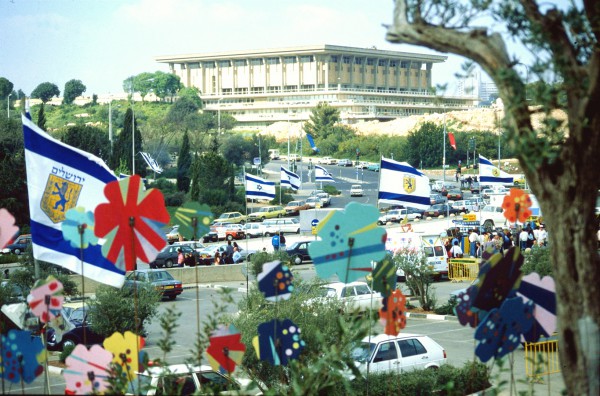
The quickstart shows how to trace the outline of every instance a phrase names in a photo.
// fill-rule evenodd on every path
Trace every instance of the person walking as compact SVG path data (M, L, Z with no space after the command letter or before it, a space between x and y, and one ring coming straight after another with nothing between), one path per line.
M479 238L479 236L476 229L474 229L470 232L469 236L470 248L470 256L472 257L476 257L477 251L476 243L478 242Z
M218 252L215 253L214 261L214 265L221 265L221 254Z
M227 242L226 251L225 251L229 257L232 257L233 255L234 249L231 241L229 241Z
M179 248L177 249L178 255L178 265L182 267L184 266L185 258L181 248Z
M524 251L527 247L528 235L527 229L523 228L522 228L520 233L519 234L519 246L522 251Z
M463 256L463 252L459 244L458 245L458 241L455 241L453 246L451 249L451 253L453 258L462 258Z
M279 249L283 251L287 250L286 249L286 240L283 232L280 232L279 243Z
M273 249L274 251L278 251L280 246L280 239L279 234L276 233L272 238L271 242L272 242Z

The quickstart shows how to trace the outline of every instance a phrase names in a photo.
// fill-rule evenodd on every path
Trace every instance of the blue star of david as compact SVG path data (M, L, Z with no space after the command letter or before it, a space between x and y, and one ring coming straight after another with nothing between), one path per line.
M257 191L258 189L259 191L263 189L262 187L263 186L259 184L257 187Z

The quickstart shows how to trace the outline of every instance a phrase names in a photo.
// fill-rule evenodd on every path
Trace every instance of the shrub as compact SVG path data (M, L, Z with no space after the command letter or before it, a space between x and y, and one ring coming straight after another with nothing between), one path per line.
M550 248L546 246L547 247L539 247L537 246L523 253L524 257L524 263L521 269L524 275L534 272L538 273L541 277L553 274L550 259Z
M441 306L434 309L434 312L439 315L454 315L454 309L458 303L456 296L451 296L447 302L447 303Z
M290 266L293 264L290 259L289 255L284 251L277 251L272 253L268 252L258 252L251 257L250 272L253 276L257 276L262 270L264 264L271 261L278 260L283 262Z
M186 197L185 198L185 193L180 191L181 192L177 192L164 195L165 199L165 205L167 206L171 206L178 207L182 205L185 201Z
M0 255L0 264L14 263L19 262L19 258L17 255L13 254L3 254L5 255Z
M421 308L426 311L430 311L435 309L436 299L435 295L430 287L433 282L433 268L427 264L426 257L409 249L404 249L397 252L393 257L393 261L397 267L404 271L406 280L406 284L412 292L418 298Z
M332 196L336 196L341 194L341 193L335 186L331 185L327 185L323 186L323 191L331 195Z
M59 356L59 361L64 364L66 363L66 357L67 359L75 348L75 345L68 345L64 347Z

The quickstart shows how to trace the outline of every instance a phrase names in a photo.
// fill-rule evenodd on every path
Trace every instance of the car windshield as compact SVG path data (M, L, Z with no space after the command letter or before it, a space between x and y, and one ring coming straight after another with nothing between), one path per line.
M318 293L319 297L327 297L331 298L336 297L336 293L335 289L326 287L323 287L318 289Z
M169 272L165 271L159 271L155 272L148 272L148 274L150 282L163 281L168 280L172 280L174 279Z
M352 349L351 354L352 359L356 361L361 363L365 363L368 361L376 346L374 343L363 342L358 346Z

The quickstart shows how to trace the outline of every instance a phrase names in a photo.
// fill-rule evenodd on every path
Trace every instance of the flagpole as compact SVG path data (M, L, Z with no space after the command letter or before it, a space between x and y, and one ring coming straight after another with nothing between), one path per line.
M445 168L446 160L446 147L445 143L446 139L446 114L444 111L443 118L443 124L444 122L443 129L443 170L442 168L443 174L443 183L444 187L446 183L446 176L445 172L446 166Z
M380 206L379 197L380 186L381 176L381 170L382 156L380 153L380 162L378 179L378 183L377 198L377 208L379 211Z

